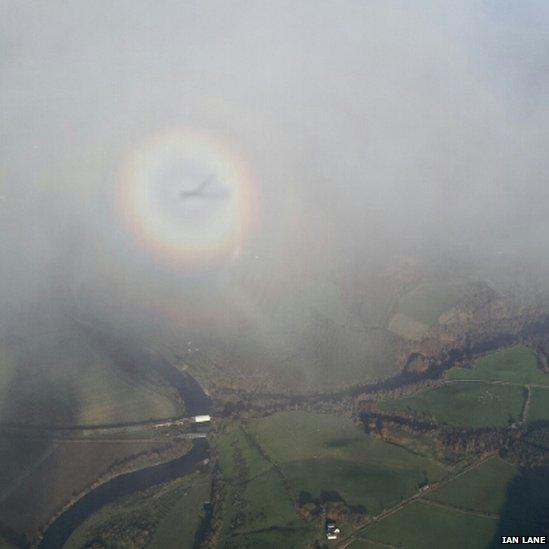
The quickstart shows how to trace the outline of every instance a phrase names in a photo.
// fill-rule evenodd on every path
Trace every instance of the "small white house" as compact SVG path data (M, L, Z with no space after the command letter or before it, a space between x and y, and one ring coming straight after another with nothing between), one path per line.
M328 520L326 523L326 536L328 540L337 540L339 535L341 531L339 527L338 528L334 521Z
M210 422L211 420L211 416L209 415L197 415L199 416L195 416L194 421L196 423L201 423Z

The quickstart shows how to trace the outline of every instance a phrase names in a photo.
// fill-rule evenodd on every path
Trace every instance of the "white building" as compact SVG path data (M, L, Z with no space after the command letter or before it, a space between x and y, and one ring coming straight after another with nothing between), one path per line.
M337 540L339 535L341 531L333 521L327 521L326 524L326 536L328 540Z

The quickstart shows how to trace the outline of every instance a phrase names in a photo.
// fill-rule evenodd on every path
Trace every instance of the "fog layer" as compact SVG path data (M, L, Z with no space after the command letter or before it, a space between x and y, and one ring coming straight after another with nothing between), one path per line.
M1 108L0 295L4 324L30 304L38 302L78 302L79 312L106 318L118 326L169 317L183 319L187 330L213 329L221 317L230 323L240 315L259 332L272 320L257 296L257 279L266 280L267 302L307 286L305 280L362 279L406 254L443 258L464 254L489 263L498 255L542 254L547 233L549 93L549 8L545 2L408 3L404 2L95 2L1 2ZM256 224L233 255L205 268L163 261L123 224L115 199L120 172L131 152L161 133L192 129L222 140L247 161L259 199Z

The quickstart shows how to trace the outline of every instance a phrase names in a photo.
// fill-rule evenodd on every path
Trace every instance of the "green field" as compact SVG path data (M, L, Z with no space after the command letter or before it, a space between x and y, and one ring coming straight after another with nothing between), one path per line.
M203 503L210 498L210 483L208 475L195 474L190 476L186 476L161 486L149 489L104 507L86 520L71 536L64 547L68 549L78 549L84 547L146 547L156 549L192 549L195 535L201 520Z
M496 427L503 427L520 420L524 401L524 389L518 386L502 385L496 385L487 383L455 382L422 392L413 396L392 400L379 402L379 409L423 415L453 426L476 428L491 426Z
M417 287L403 296L399 302L398 307L398 312L425 324L431 326L437 322L441 314L455 306L463 299L467 291L467 285L464 283L437 283L423 284Z
M531 389L532 390L531 401L528 416L528 421L531 422L542 421L549 422L549 389L544 389L536 387Z
M410 340L418 340L425 336L434 325L461 322L467 322L472 313L472 305L480 301L489 300L494 294L492 288L484 282L467 279L445 279L439 275L436 279L418 285L400 297L394 309L388 325L389 330L400 336Z
M417 501L408 505L399 511L365 530L364 536L371 540L409 549L438 549L442 547L446 549L467 549L485 548L489 545L496 531L497 520L437 507L430 505L425 502Z
M458 380L474 379L490 381L501 381L522 384L549 385L549 374L546 374L537 367L537 360L535 352L529 347L522 345L517 345L510 348L493 352L476 360L472 368L453 368L447 372L447 378Z
M225 477L229 479L234 479L237 475L237 459L240 455L246 466L247 476L252 477L256 477L270 470L271 466L249 442L244 433L241 429L236 429L221 437L218 441L217 445L219 453L219 461Z
M178 498L173 506L161 519L157 525L152 540L146 546L152 549L176 548L181 549L192 549L194 545L194 537L201 521L203 503L209 500L211 484L208 476L199 476L194 479L189 479L188 488Z
M49 331L43 326L17 341L0 344L0 421L22 424L61 425L83 425L133 422L177 416L183 413L184 407L176 392L165 386L155 374L135 366L132 370L124 369L113 363L112 359L89 338L78 329L67 323Z
M380 544L370 540L362 539L356 539L349 545L349 549L382 549L388 547L384 544Z
M308 492L312 498L320 498L323 492L336 494L349 505L363 505L368 513L376 513L416 491L423 482L437 480L445 476L445 470L437 463L420 457L398 447L367 436L348 418L333 415L301 412L281 412L265 418L251 421L247 428L264 451L280 468L290 484L295 499Z
M224 498L221 540L222 547L279 547L281 539L287 539L287 547L301 547L311 536L311 532L295 511L292 500L286 490L279 474L268 461L264 459L242 429L237 429L220 437L217 443L220 467L227 490Z
M302 549L310 546L311 533L308 529L290 528L279 528L278 527L263 531L248 533L240 535L236 534L225 542L223 546L228 549L278 549L282 548L287 549Z
M517 473L517 469L498 457L494 457L463 475L443 485L439 488L429 493L427 499L447 504L466 510L471 510L496 514L500 512L506 501L508 485Z

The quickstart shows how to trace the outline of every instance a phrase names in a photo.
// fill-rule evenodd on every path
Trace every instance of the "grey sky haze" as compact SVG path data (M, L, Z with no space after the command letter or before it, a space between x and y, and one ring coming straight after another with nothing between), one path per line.
M72 277L97 268L122 279L139 263L145 271L163 269L123 231L112 201L117 178L128 152L154 135L170 129L191 128L224 138L245 156L264 202L257 236L270 242L283 270L287 252L303 234L312 234L344 254L368 256L369 251L432 245L436 250L463 244L491 254L503 247L542 246L547 231L546 208L549 199L547 142L549 123L549 6L544 2L244 2L122 2L1 2L0 102L1 106L1 164L0 242L3 261L0 291L7 300L41 294L70 257Z

